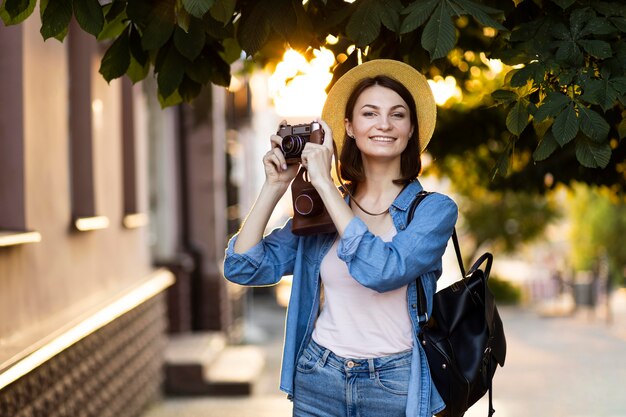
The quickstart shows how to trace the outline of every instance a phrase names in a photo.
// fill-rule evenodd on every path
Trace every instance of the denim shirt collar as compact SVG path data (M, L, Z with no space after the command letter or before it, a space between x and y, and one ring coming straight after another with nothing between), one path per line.
M399 210L404 211L408 210L410 206L414 200L416 194L423 190L423 187L419 181L420 180L415 179L408 184L401 192L396 198L392 204L392 206Z

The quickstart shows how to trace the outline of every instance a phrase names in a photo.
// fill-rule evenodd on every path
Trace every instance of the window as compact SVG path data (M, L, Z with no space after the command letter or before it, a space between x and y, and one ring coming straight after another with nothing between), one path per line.
M147 215L140 212L139 208L137 188L136 144L134 126L133 88L131 82L127 77L123 77L121 81L122 97L121 113L122 127L122 149L123 181L123 225L127 228L134 228L144 226L147 222Z
M92 69L92 62L97 50L97 44L93 37L81 30L76 21L72 20L69 26L68 40L69 62L69 88L70 174L72 222L75 229L79 231L84 231L100 229L108 227L109 221L107 217L96 215L96 205L94 180L92 118L92 95L91 91Z
M22 25L7 27L0 24L0 50L2 54L0 61L0 233L0 246L9 246L40 241L41 237L39 233L27 230L25 214L24 135L23 60L23 46Z

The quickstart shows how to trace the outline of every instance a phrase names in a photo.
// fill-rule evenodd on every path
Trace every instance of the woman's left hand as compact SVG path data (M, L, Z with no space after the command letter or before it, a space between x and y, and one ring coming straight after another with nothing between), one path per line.
M301 158L303 167L307 169L310 181L315 188L329 183L334 184L330 173L333 154L333 139L332 132L328 124L321 119L317 119L324 131L324 140L322 145L308 142L303 149Z

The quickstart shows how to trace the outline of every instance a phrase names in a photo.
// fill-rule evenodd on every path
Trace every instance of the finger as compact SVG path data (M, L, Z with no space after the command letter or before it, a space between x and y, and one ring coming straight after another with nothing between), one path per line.
M280 148L282 143L282 137L278 135L271 135L270 138L272 148L276 148L276 147Z
M273 155L277 158L279 165L283 170L287 169L287 165L286 160L282 151L280 147L276 147L272 149Z
M278 127L276 131L278 133L280 131L281 127L288 125L288 122L284 119L280 121Z
M320 119L316 120L320 123L324 131L324 140L323 145L328 148L333 152L333 134L332 130L328 124L320 118Z
M277 168L278 168L282 165L281 164L278 158L274 152L273 150L269 150L264 156L263 160L266 165L273 165Z

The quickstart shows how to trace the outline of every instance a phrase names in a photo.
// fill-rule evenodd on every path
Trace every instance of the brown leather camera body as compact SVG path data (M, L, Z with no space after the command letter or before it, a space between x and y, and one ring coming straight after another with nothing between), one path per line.
M302 166L291 185L292 196L294 213L292 225L292 233L302 236L324 233L332 233L337 230L317 191L313 186L308 179L307 170Z
M307 170L301 166L291 185L292 198L294 213L292 225L292 233L302 236L335 232L336 228L317 191L308 179ZM288 164L300 163L302 150L307 142L322 144L324 140L324 132L318 122L312 122L311 124L289 125L281 125L277 134L283 138L282 150Z

